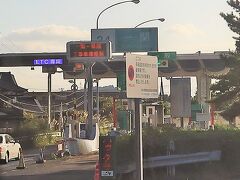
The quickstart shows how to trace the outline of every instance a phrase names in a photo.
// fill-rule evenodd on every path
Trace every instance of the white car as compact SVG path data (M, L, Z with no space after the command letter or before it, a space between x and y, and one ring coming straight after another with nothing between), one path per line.
M8 134L0 134L0 160L4 163L6 164L10 161L8 160L14 159L18 160L20 157L20 153L21 145L17 142Z

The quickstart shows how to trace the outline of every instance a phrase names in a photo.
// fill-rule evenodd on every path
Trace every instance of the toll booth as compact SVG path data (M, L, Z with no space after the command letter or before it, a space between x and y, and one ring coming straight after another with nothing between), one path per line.
M203 108L201 104L192 104L191 107L191 117L192 121L196 121L196 113L202 113L203 112Z
M134 129L133 115L133 111L131 110L118 110L117 112L117 116L118 126L121 130L132 131L130 130Z

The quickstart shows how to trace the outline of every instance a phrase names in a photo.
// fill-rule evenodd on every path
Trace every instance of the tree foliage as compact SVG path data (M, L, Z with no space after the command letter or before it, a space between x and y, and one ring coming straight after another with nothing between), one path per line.
M240 5L238 0L230 0L226 2L233 8L234 12L228 13L219 13L224 19L227 22L228 26L237 36L233 37L236 41L235 46L236 44L236 50L232 52L229 52L229 54L221 57L225 60L226 66L230 68L230 70L227 74L219 76L214 76L213 78L217 79L217 82L211 86L212 94L213 97L211 101L215 104L218 109L222 111L221 115L227 120L232 121L236 116L240 115L240 59Z
M236 39L236 50L239 54L240 50L240 18L240 5L238 0L231 0L227 1L228 5L232 7L235 12L234 14L233 10L231 13L220 13L220 14L225 20L228 24L228 26L233 32L237 34L237 36L232 38Z

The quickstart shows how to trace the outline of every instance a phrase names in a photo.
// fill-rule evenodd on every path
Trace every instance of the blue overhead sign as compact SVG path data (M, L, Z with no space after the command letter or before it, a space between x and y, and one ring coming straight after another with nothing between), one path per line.
M62 65L63 63L63 59L59 58L57 59L35 59L33 60L33 64L37 66L37 65L41 66L42 65Z
M143 52L154 51L158 51L158 28L154 27L156 28L127 28L107 29L91 29L91 40L94 41L103 41L108 40L106 41L111 41L112 45L112 52Z

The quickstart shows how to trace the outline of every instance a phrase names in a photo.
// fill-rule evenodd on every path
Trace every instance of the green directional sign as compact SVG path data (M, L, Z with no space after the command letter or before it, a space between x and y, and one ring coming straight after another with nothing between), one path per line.
M148 55L153 56L157 56L158 60L158 65L160 65L162 61L166 60L171 61L175 61L176 59L176 52L148 52Z
M111 41L112 48L112 52L140 52L157 51L158 49L158 28L154 27L150 27L152 28L118 28L98 29L92 29L91 32L91 40L94 41Z

